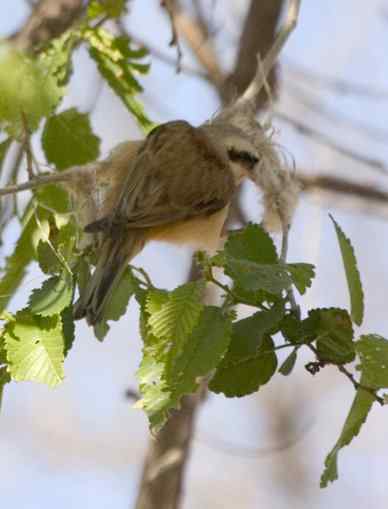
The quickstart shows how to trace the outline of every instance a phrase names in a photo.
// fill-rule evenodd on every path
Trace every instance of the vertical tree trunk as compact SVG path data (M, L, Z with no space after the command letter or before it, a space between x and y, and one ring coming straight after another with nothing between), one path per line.
M201 395L197 394L184 398L180 412L174 413L156 438L151 439L145 460L138 498L136 504L136 509L179 509L183 493L183 481L185 466L189 456L194 429L195 416Z

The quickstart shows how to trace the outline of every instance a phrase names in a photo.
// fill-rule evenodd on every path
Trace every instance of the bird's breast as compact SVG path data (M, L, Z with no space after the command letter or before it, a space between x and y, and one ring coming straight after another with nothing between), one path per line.
M161 226L151 228L147 234L147 241L158 241L181 245L188 245L197 249L203 249L207 251L213 252L218 249L221 235L228 214L229 204L227 206L211 215L198 217Z

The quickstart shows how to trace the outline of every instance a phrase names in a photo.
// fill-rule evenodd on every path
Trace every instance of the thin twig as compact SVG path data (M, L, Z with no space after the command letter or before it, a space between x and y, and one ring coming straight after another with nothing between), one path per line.
M28 124L27 118L25 112L21 112L24 133L23 134L23 148L26 155L26 160L27 164L26 166L28 175L30 180L34 179L33 164L33 157L31 145L31 135Z
M171 30L172 34L170 43L168 44L171 46L175 46L177 51L176 70L178 74L181 69L182 52L176 26L176 22L175 15L176 17L175 6L175 0L161 0L160 4L166 11L169 17L171 26Z
M193 52L196 58L203 68L206 69L206 73L209 81L220 91L225 78L225 76L220 64L213 46L210 40L208 40L199 23L198 23L181 10L177 14L176 19L176 23L180 33L184 36L187 43Z
M342 125L353 130L358 132L374 141L386 143L388 139L388 130L381 128L365 124L347 116L340 112L330 108L322 103L314 100L312 94L308 94L298 85L287 83L287 87L285 89L290 95L306 108L336 125Z
M365 391L372 395L377 402L381 405L386 405L383 397L378 396L375 389L371 387L366 386L358 382L355 378L353 374L346 369L343 365L339 365L331 363L323 363L322 366L327 365L334 365L341 373L345 375L352 384L356 391L360 389ZM310 350L314 353L318 360L319 360L318 350L311 344L306 344Z
M305 124L299 120L292 118L287 114L279 111L275 111L274 116L290 125L301 134L321 144L326 146L340 154L381 174L386 176L388 173L388 166L382 161L378 159L358 153L339 144L329 136Z
M370 387L364 385L360 383L355 379L354 375L347 370L343 365L339 365L338 367L337 365L338 370L346 376L350 381L356 390L360 389L365 391L371 394L378 403L383 406L385 403L384 398L379 396L376 394L376 390Z
M71 167L64 171L52 173L45 175L34 176L33 179L23 183L5 187L0 189L0 196L3 196L37 188L43 186L51 184L60 183L64 184L77 181L78 179L88 175L88 173L92 171L95 166L91 164L89 165Z
M294 62L286 62L286 69L296 76L299 81L301 77L304 83L309 84L308 81L315 85L332 89L335 93L343 95L354 95L373 100L388 100L388 91L383 88L379 88L361 84L331 76L308 69Z
M176 59L170 56L162 51L151 44L145 41L136 35L130 34L127 29L119 19L116 23L121 33L122 34L130 37L132 41L138 45L147 49L151 55L160 61L176 69ZM208 74L208 73L182 63L180 67L181 72L187 75L193 76L204 80L208 82L212 82Z
M388 207L388 192L375 186L355 182L325 173L320 173L316 175L312 175L307 173L302 173L298 171L296 177L300 183L303 191L308 192L316 190L320 190L348 195L352 197L362 199L369 203L371 202L375 202L380 205Z
M244 104L253 102L260 92L271 70L278 59L279 55L293 30L295 29L300 11L301 0L289 0L289 4L285 22L278 34L270 50L266 55L263 61L262 66L258 66L256 74L253 80L244 93L238 100L236 104L238 106Z

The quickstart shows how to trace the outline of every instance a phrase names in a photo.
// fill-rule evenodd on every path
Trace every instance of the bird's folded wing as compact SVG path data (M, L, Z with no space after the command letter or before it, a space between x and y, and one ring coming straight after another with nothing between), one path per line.
M132 164L123 187L121 197L113 215L109 220L111 225L121 226L132 229L152 227L212 214L224 208L231 200L234 190L234 181L226 159L220 154L200 128L195 128L183 121L176 121L159 126L148 136ZM87 231L105 230L104 219L88 226Z

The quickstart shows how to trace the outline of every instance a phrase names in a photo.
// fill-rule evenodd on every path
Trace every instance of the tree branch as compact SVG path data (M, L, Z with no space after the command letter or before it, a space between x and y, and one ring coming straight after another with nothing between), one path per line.
M309 126L301 121L291 117L287 114L277 110L274 115L281 120L288 124L301 134L317 142L326 146L340 154L358 163L368 167L378 173L387 176L388 174L388 167L382 160L362 154L347 148L339 144L329 136Z
M342 95L355 95L370 100L388 100L388 91L383 88L374 87L374 85L357 83L310 70L294 62L286 62L286 68L298 81L303 83L331 89L335 93Z
M19 49L24 50L36 49L36 47L60 35L71 26L82 14L85 8L83 0L40 0L34 7L29 17L26 22L20 30L8 39Z
M279 15L284 4L283 0L274 0L271 2L251 2L245 21L234 68L225 81L221 92L224 103L228 103L236 97L243 94L255 76L255 70L257 66L257 56L266 54L269 50L275 38L277 25L279 20ZM277 68L274 67L268 77L268 82L272 91L276 91L277 85ZM266 103L268 99L266 92L262 91L257 98L257 107L263 107Z

